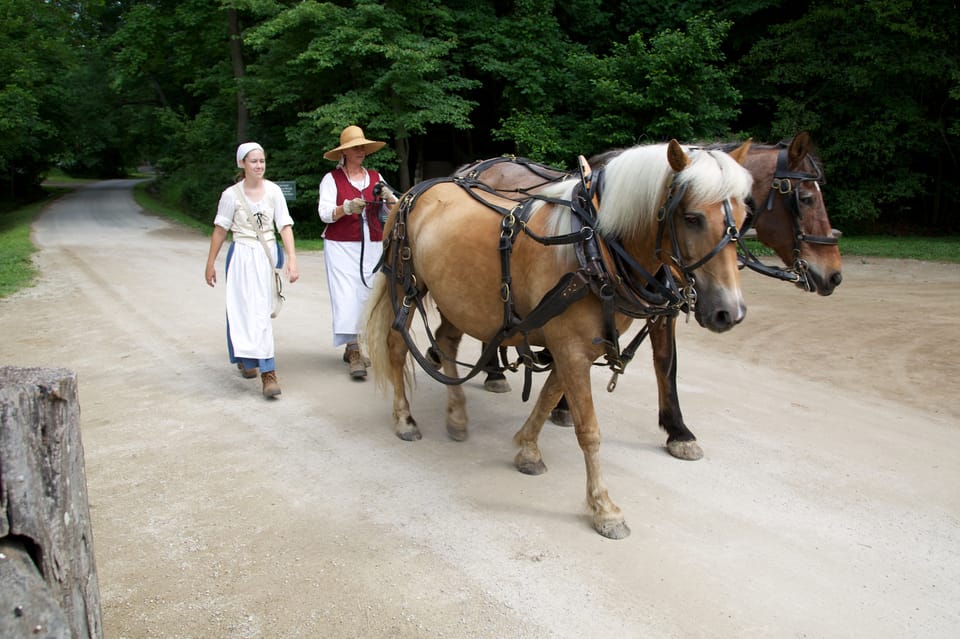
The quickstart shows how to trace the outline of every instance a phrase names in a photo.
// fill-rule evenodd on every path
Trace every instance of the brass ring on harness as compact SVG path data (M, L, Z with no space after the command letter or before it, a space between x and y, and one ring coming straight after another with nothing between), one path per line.
M781 194L789 194L793 190L791 181L789 179L781 178L774 178L771 188Z
M501 301L505 303L510 300L510 288L508 284L504 282L501 285L500 291Z
M501 238L507 238L513 236L513 229L516 219L512 211L509 214L505 215L501 224Z
M401 260L405 261L409 261L412 255L411 250L409 246L403 246L399 251L399 255Z

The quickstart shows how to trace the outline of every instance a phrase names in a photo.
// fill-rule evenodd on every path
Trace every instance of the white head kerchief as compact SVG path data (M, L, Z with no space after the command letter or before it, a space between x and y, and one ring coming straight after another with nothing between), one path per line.
M255 142L249 142L238 145L236 154L237 168L243 168L243 161L247 154L254 150L264 151L261 145Z

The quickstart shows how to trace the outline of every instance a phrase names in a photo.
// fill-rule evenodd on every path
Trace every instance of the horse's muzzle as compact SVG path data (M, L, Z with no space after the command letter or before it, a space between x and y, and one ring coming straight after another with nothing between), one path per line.
M729 330L741 322L742 322L746 315L746 307L742 302L738 302L732 306L726 305L717 305L709 309L699 304L695 311L695 317L698 323L703 327L715 332L721 333Z

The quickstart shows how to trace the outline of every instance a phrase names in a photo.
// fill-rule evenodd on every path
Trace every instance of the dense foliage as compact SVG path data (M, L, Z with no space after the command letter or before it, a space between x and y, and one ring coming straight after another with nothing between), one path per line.
M298 196L292 207L302 235L321 229L315 212L317 183L333 165L321 158L346 124L360 124L370 138L388 140L388 146L368 160L400 188L483 157L510 152L569 168L578 154L591 155L613 147L675 138L687 141L746 138L772 142L809 129L817 143L829 177L825 192L832 219L844 232L907 230L956 231L960 226L960 47L960 14L955 0L884 0L790 3L777 0L685 1L517 0L339 0L5 0L0 6L0 134L0 193L6 198L26 197L53 165L77 175L113 176L143 163L155 166L165 193L204 220L210 219L219 193L234 177L233 150L237 142L255 138L268 149L268 178L296 181Z

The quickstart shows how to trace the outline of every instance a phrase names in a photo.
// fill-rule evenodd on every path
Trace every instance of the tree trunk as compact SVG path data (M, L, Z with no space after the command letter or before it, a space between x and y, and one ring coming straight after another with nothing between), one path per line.
M61 637L102 639L100 600L95 564L80 427L76 374L63 369L1 367L0 372L0 578L0 637Z
M406 192L412 185L409 158L409 138L396 138L396 151L399 157L400 162L399 167L399 172L400 184L398 185L401 192Z
M245 75L245 67L242 52L242 40L237 9L227 9L229 27L230 55L234 77L237 82L237 140L238 144L248 141L248 135L249 115L240 81Z

